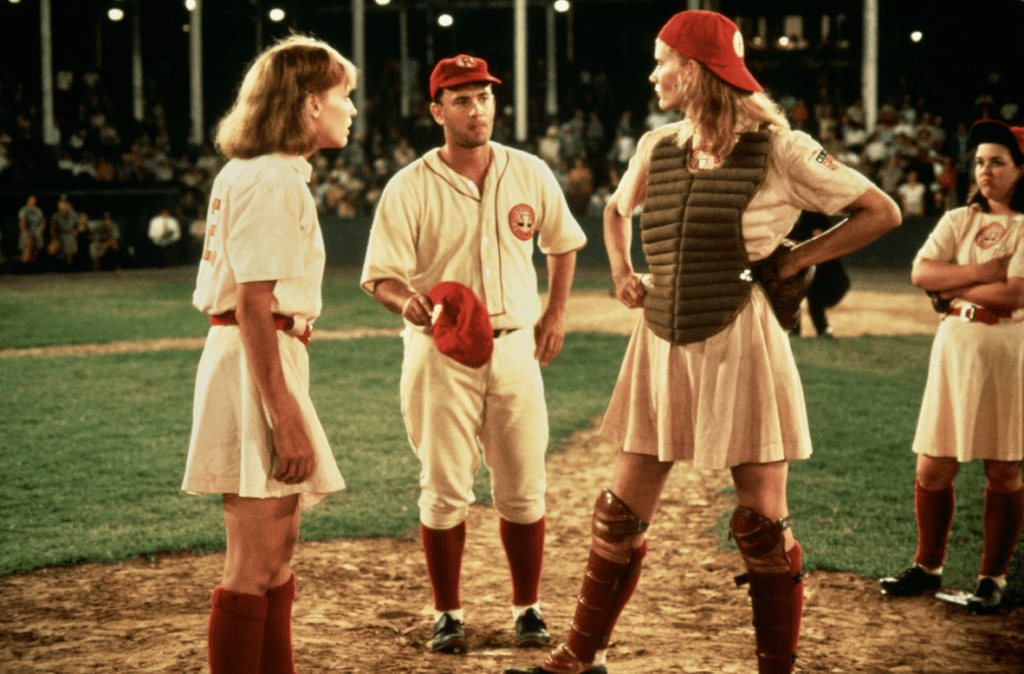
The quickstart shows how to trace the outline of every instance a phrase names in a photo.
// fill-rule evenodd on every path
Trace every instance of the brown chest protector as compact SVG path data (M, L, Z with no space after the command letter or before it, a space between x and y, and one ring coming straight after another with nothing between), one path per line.
M732 152L717 169L694 171L688 169L692 140L680 149L672 136L658 144L653 151L647 189L640 222L642 245L652 277L652 285L645 300L645 318L652 331L661 338L677 344L686 344L703 341L727 327L748 301L754 279L742 235L741 216L766 175L770 136L766 130L742 134Z

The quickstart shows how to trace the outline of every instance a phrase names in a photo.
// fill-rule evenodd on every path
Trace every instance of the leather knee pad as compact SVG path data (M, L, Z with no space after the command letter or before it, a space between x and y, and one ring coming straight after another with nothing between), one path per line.
M620 499L608 489L604 489L595 502L592 520L592 544L595 551L610 560L622 564L628 564L631 558L631 548L634 540L649 528L649 523L643 521Z
M735 541L749 571L769 574L788 573L791 565L789 557L785 550L785 541L783 532L789 527L789 519L772 520L749 508L738 506L734 511L730 524L730 534Z

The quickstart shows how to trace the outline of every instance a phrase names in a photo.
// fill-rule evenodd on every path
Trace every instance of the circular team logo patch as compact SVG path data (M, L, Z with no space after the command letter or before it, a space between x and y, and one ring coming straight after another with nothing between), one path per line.
M737 30L733 38L733 47L736 54L739 58L743 58L745 49L744 46L744 41L741 32Z
M999 243L1005 234L1005 230L1001 224L997 222L993 222L980 230L975 240L975 244L982 249L987 249L992 247Z
M511 209L508 217L510 227L514 235L519 239L524 241L529 240L533 237L535 230L535 213L531 206L524 204L519 204Z

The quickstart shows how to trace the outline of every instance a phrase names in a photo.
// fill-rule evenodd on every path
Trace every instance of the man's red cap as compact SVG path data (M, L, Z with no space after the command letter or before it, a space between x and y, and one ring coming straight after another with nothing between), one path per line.
M456 87L466 83L485 82L500 84L501 80L489 74L487 63L483 59L463 54L439 61L432 72L429 83L431 100L435 100L439 89Z
M743 91L760 93L763 89L745 66L744 58L745 48L743 36L734 22L719 13L702 10L689 10L675 14L659 32L658 38L685 56L701 63L724 81Z
M493 331L487 311L475 293L469 288L456 282L444 281L435 285L428 294L435 307L440 306L441 310L433 322L432 332L435 344L440 352L469 367L478 368L489 362L493 351Z

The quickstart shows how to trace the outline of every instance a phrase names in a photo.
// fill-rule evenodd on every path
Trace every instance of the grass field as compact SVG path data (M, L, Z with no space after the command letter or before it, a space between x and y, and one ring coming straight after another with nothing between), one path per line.
M81 561L111 561L168 551L221 549L224 541L218 498L189 496L178 490L188 442L197 349L80 356L15 357L0 359L0 507L6 516L0 532L0 574ZM914 457L910 449L925 378L930 336L822 340L799 339L792 342L804 383L815 449L812 460L792 464L789 494L795 529L806 548L806 567L854 571L872 577L900 570L910 562L916 539L913 514ZM418 464L409 450L397 403L402 344L392 336L339 341L315 340L309 348L313 367L312 395L349 488L305 515L304 539L403 535L415 530ZM194 280L188 272L139 272L69 276L0 277L0 349L170 337L202 337L207 325L189 303ZM605 408L627 340L621 336L573 332L562 355L544 372L554 446ZM980 463L965 465L958 480L958 502L946 573L947 583L970 588L980 559L983 474ZM400 322L355 288L354 270L332 270L324 286L325 313L318 328L397 327ZM605 277L582 273L577 288L607 288ZM901 287L878 272L861 283L881 289ZM1015 596L1019 597L1020 553L1010 574ZM477 484L480 499L488 497L485 474Z

